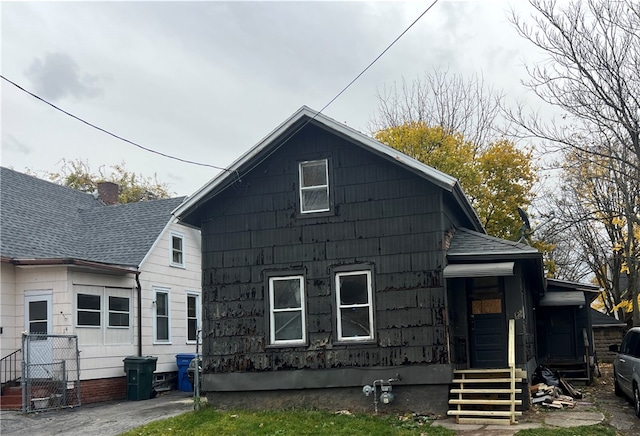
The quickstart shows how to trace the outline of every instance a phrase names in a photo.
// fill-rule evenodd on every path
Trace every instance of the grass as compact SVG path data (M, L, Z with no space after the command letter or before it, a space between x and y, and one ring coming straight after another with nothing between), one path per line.
M285 436L290 435L301 436L305 435L350 436L356 435L379 436L418 436L422 435L453 436L456 432L440 427L431 427L431 423L426 417L355 414L338 414L324 411L306 410L260 411L218 411L210 407L205 407L200 410L186 413L172 418L154 422L122 434L121 436L213 435L219 436L244 435Z

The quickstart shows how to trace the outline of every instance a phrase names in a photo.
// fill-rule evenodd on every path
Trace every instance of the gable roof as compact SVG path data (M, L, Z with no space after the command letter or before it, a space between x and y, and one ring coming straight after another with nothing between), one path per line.
M447 254L447 258L472 258L480 260L480 258L492 259L505 257L514 258L541 258L542 254L536 249L528 245L506 240L464 228L456 228L451 240Z
M403 167L442 188L452 196L476 231L485 231L474 209L456 179L440 171L406 155L335 120L305 106L302 107L248 151L231 164L226 170L221 172L199 189L174 211L174 215L186 224L198 227L197 211L209 200L247 173L305 126L311 124L327 129L351 142Z
M75 260L137 268L172 218L171 212L183 201L184 197L107 206L92 195L62 186L0 166L0 224L2 233L0 239L0 253L3 259L16 263Z

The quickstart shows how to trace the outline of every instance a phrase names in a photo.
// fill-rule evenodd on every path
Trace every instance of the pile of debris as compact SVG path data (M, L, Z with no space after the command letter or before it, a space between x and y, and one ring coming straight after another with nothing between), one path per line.
M575 401L573 397L563 394L561 390L556 386L550 386L543 383L540 383L536 385L530 386L530 391L532 399L532 404L548 408L558 409L569 408L575 408Z
M574 408L576 403L575 399L582 399L582 393L574 388L567 380L545 367L540 366L536 370L533 381L535 383L529 389L531 394L532 404L554 409Z

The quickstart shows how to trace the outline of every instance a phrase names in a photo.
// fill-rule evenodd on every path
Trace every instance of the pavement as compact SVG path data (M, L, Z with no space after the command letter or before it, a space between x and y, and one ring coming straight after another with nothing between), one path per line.
M504 425L456 424L455 418L448 418L435 421L431 426L439 426L456 431L457 435L470 436L480 435L505 436L513 435L522 430L540 428L565 428L594 425L602 423L606 420L603 413L599 412L577 411L564 410L562 411L556 411L538 419L519 422L513 425Z
M4 411L0 412L0 436L17 435L40 436L59 435L114 436L154 421L178 415L194 409L192 393L178 391L161 392L153 399L138 401L120 401L83 405L79 407L38 413L24 414L20 412ZM640 435L640 420L634 414L632 405L625 399L614 396L611 365L602 367L602 376L596 377L592 386L574 386L584 394L573 409L553 410L535 406L518 417L518 425L490 425L456 424L454 418L445 417L435 420L432 425L448 428L463 436L510 436L521 430L533 428L562 428L595 425L601 423L614 428L618 436L633 436Z
M116 436L122 433L157 420L171 417L193 410L194 406L193 394L181 391L170 391L158 394L155 398L141 401L118 401L90 404L77 407L50 411L24 414L18 411L0 411L0 435L18 435L39 436L62 435L106 436Z

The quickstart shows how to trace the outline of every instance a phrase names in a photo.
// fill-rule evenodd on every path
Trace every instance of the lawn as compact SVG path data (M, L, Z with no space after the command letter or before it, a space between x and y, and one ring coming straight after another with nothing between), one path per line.
M418 416L378 415L342 413L333 413L325 411L295 410L269 411L219 411L206 406L201 409L171 418L155 422L122 434L121 436L162 436L177 435L262 436L300 436L304 435L333 436L422 436L430 435L453 436L456 432L437 426L431 426L432 422L427 418ZM615 429L602 425L559 429L531 429L519 431L517 436L616 436Z
M233 435L259 435L280 436L293 435L298 436L307 435L348 436L359 435L382 436L408 436L431 435L454 436L456 432L440 427L430 427L431 422L424 417L335 413L323 411L297 410L269 411L218 411L210 407L203 407L202 409L164 420L157 421L125 433L120 436L214 435L218 436Z

